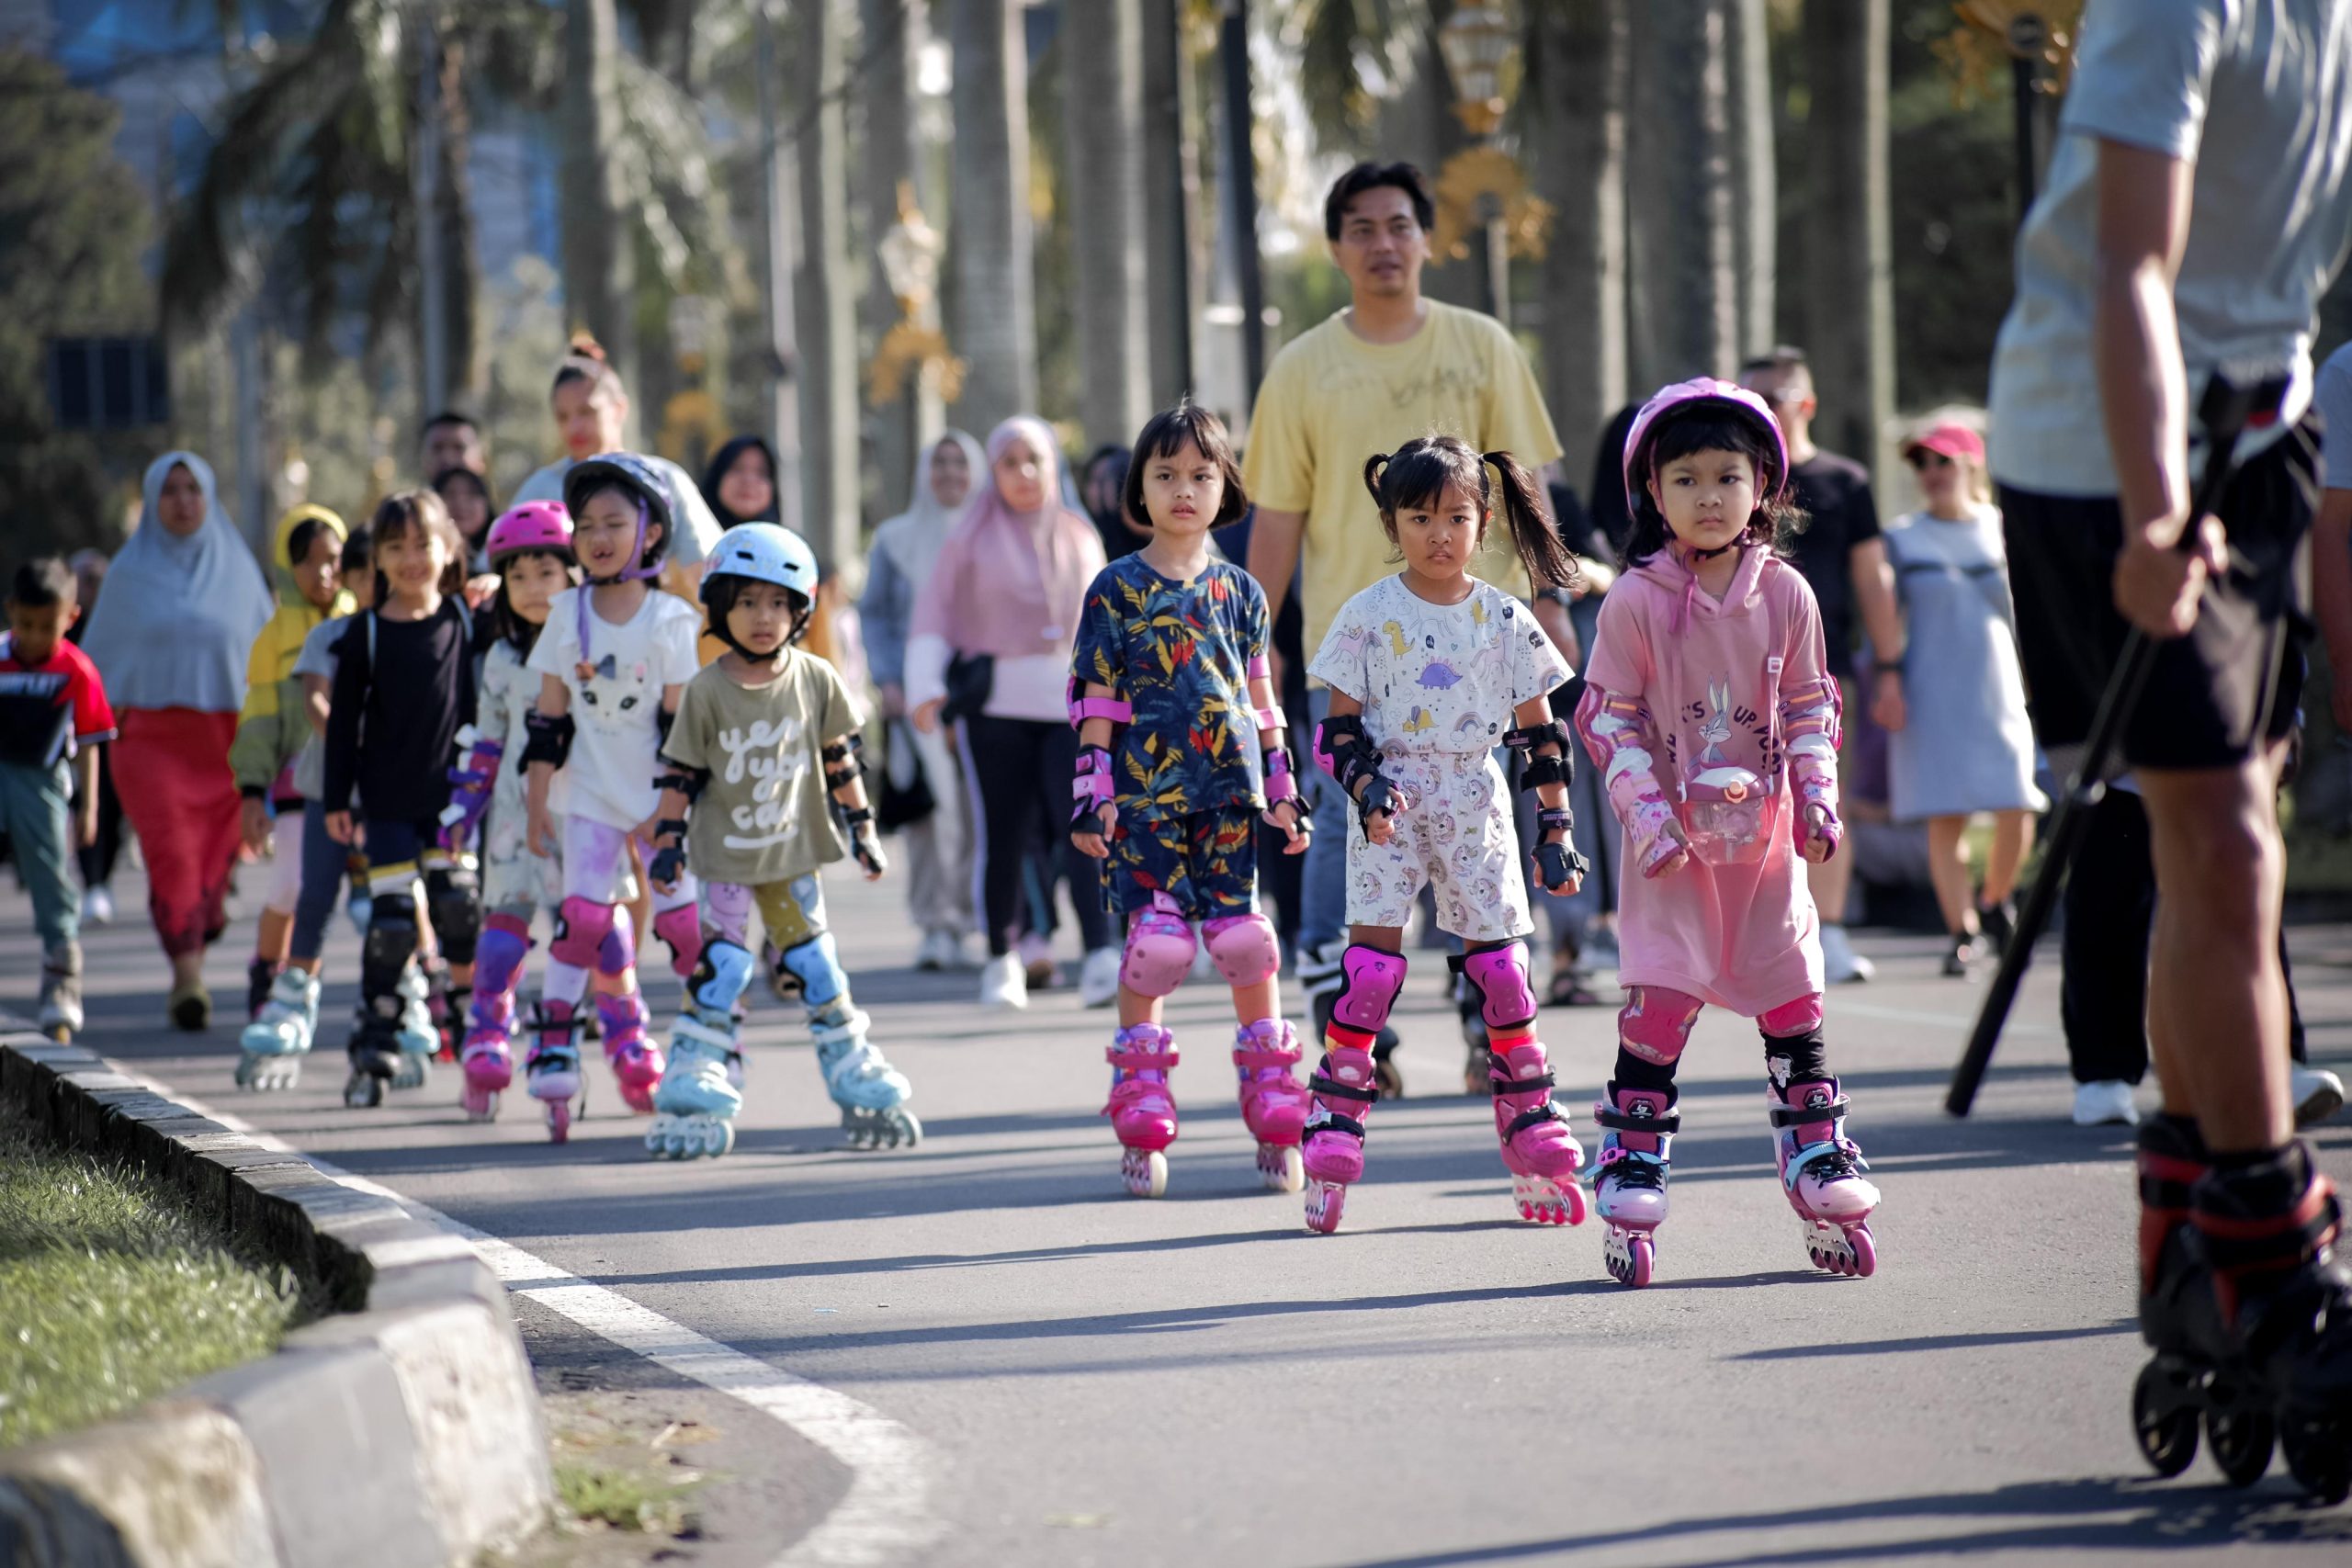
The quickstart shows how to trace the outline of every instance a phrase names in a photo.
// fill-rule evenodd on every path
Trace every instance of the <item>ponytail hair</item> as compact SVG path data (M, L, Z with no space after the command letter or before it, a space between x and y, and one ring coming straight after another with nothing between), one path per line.
M610 363L605 350L591 333L583 330L573 333L565 356L559 364L550 389L550 394L571 381L586 381L592 397L607 390L616 398L626 398L626 390L618 375Z
M1563 544L1534 476L1508 451L1477 453L1454 435L1416 437L1392 454L1374 454L1364 465L1364 482L1382 514L1384 525L1394 543L1397 511L1433 505L1451 483L1474 499L1479 517L1478 543L1483 546L1499 488L1501 510L1519 558L1536 589L1571 587L1577 578L1574 558ZM1499 487L1488 475L1499 475Z

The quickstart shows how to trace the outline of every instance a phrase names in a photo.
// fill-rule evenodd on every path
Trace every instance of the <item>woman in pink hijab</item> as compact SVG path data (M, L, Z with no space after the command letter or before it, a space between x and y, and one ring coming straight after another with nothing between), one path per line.
M929 732L941 723L950 660L985 658L991 667L987 694L971 712L958 711L960 743L979 829L976 873L990 954L979 988L983 1007L1024 1007L1027 979L1010 942L1021 905L1023 861L1034 846L1062 858L1087 953L1081 992L1114 996L1118 961L1094 868L1077 854L1065 831L1078 742L1068 717L1067 684L1084 592L1106 561L1093 524L1059 501L1060 454L1051 429L1035 417L1017 416L999 425L986 441L989 486L950 536L913 610L906 660L906 693L918 728Z

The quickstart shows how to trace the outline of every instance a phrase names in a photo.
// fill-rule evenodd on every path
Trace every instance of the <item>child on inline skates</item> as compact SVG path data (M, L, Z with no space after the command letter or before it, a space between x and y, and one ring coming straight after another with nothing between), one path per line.
M560 860L532 852L526 840L528 819L524 760L528 739L527 718L537 705L544 678L527 663L557 596L578 584L571 518L560 502L525 502L498 517L486 531L480 557L500 583L487 609L491 642L482 659L474 719L458 734L464 761L451 775L453 798L442 815L441 843L455 850L480 832L484 919L476 955L471 1013L459 1055L464 1078L461 1103L470 1120L491 1121L513 1076L516 991L531 941L533 914L543 908L552 918L563 900ZM631 876L622 899L635 893Z
M99 745L112 739L117 726L97 670L64 635L80 615L77 579L62 559L50 556L27 561L16 571L6 603L7 634L0 642L0 821L34 905L36 928L44 953L38 1020L40 1030L62 1042L82 1029L80 906L67 868L74 848L95 841L97 830Z
M277 609L251 647L247 666L246 693L229 761L242 796L242 833L248 851L270 857L270 872L249 969L248 1021L258 1019L289 955L290 931L300 897L303 866L298 837L303 802L293 781L293 764L311 734L303 715L301 679L293 671L306 637L316 627L350 612L352 605L340 582L340 553L347 530L341 517L322 507L305 504L288 510L276 530ZM288 841L273 847L274 825L281 817L288 821Z
M327 833L339 845L355 842L354 795L364 805L364 830L356 835L368 857L372 911L363 944L359 1026L350 1043L346 1105L377 1106L386 1088L421 1088L426 1083L438 1033L404 1028L403 978L421 947L416 893L421 871L428 916L442 953L462 979L469 976L480 918L471 863L438 843L439 817L449 796L448 773L458 728L474 705L470 618L457 593L464 580L463 544L436 494L412 489L382 502L371 525L378 590L372 609L351 617L339 642L326 738L323 801Z
M239 1088L260 1091L291 1089L298 1085L301 1057L311 1050L315 1037L325 931L347 878L356 887L351 909L364 939L370 910L363 865L356 879L348 869L352 852L328 835L323 804L325 737L339 642L349 628L348 615L339 615L311 628L291 667L300 693L297 709L306 739L293 764L292 789L302 800L300 837L301 874L287 949L287 963L275 977L261 1010L243 1032L236 1079ZM374 605L375 577L370 533L361 526L343 539L337 561L341 588L354 613L364 613ZM421 986L413 971L402 980L408 998L401 1028L422 1037L431 1031ZM432 1048L420 1039L419 1052Z
M735 1010L754 971L748 925L755 907L767 933L764 963L778 998L803 1000L826 1086L853 1146L913 1145L922 1138L907 1080L866 1038L868 1017L856 1008L826 922L820 867L853 853L870 882L885 870L856 757L862 715L834 667L795 646L808 627L817 597L818 564L803 539L775 524L748 523L727 530L713 551L700 589L711 630L729 649L689 682L663 746L660 819L649 876L661 894L700 878L703 948L672 1033L670 1063L652 1099L656 1118L644 1141L654 1157L720 1156L731 1150L743 1073Z
M1541 798L1535 866L1547 891L1574 893L1585 868L1571 848L1569 733L1548 711L1547 694L1568 677L1566 662L1523 604L1465 571L1487 530L1498 496L1519 557L1537 586L1567 584L1575 571L1528 471L1506 452L1478 454L1454 436L1430 436L1367 460L1363 476L1405 569L1355 595L1340 610L1308 671L1331 689L1330 711L1317 736L1317 757L1357 807L1358 829L1348 840L1348 945L1304 1140L1307 1227L1326 1234L1338 1228L1348 1186L1362 1179L1366 1120L1377 1093L1373 1049L1406 976L1400 940L1423 885L1434 888L1439 925L1466 946L1451 963L1479 994L1498 1135L1521 1215L1542 1224L1580 1224L1586 1202L1575 1177L1583 1161L1535 1028L1525 937L1532 929L1506 778L1490 753L1505 744L1526 757L1520 785Z
M1186 979L1195 955L1194 920L1233 998L1238 1023L1232 1056L1245 1122L1258 1144L1258 1169L1270 1190L1298 1191L1303 1180L1298 1145L1308 1102L1292 1072L1302 1053L1278 1006L1279 944L1272 924L1257 908L1256 822L1261 812L1285 833L1292 855L1306 849L1308 811L1296 782L1268 670L1269 620L1262 591L1243 570L1210 556L1209 531L1238 520L1249 504L1222 422L1187 401L1151 419L1137 439L1121 502L1126 516L1151 528L1151 543L1103 569L1086 592L1075 646L1069 711L1080 734L1071 838L1081 852L1105 863L1112 907L1128 925L1117 993L1120 1023L1107 1055L1114 1070L1108 1105L1129 1192L1161 1196L1178 1118L1167 1072L1179 1059L1161 1020L1163 999Z
M620 452L575 464L564 478L574 553L586 582L556 595L526 665L542 677L537 703L526 721L527 841L534 853L560 857L563 892L543 982L541 1010L526 1067L529 1093L544 1103L552 1141L564 1142L582 1084L576 1037L585 1021L578 1011L594 973L605 1052L629 1110L649 1115L664 1065L661 1048L646 1036L647 1011L637 980L634 926L621 910L632 839L649 858L659 813L658 753L687 682L697 673L697 615L685 602L653 588L673 531L668 485L642 458ZM672 948L673 968L683 977L693 971L701 948L691 875L654 898L653 931Z
M1710 1003L1758 1020L1768 1069L1767 1101L1781 1179L1816 1268L1866 1277L1875 1266L1868 1217L1880 1200L1843 1128L1847 1101L1825 1062L1819 922L1797 856L1817 863L1836 852L1840 840L1836 752L1840 707L1811 589L1776 548L1792 514L1787 449L1770 409L1757 393L1703 378L1663 388L1635 416L1623 463L1634 519L1622 574L1603 605L1577 722L1625 832L1627 876L1621 896L1622 979L1627 992L1614 1072L1594 1114L1604 1134L1594 1186L1610 1274L1634 1287L1649 1282L1665 1202L1679 1060L1702 1007Z

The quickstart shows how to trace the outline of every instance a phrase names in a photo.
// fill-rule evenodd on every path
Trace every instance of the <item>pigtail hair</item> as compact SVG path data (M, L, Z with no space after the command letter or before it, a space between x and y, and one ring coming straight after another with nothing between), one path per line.
M1376 507L1385 514L1390 511L1390 505L1383 491L1381 481L1383 472L1392 460L1393 453L1375 453L1366 460L1363 469L1363 479Z
M1500 504L1517 553L1534 587L1569 588L1576 583L1578 575L1574 557L1566 550L1534 476L1510 453L1499 450L1482 454L1482 461L1500 477Z

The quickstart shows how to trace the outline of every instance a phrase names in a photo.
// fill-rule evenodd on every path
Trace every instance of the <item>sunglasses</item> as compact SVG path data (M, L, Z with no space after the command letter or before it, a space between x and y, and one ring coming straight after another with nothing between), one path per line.
M1920 448L1908 455L1906 460L1914 469L1922 472L1953 466L1953 459L1946 455Z

